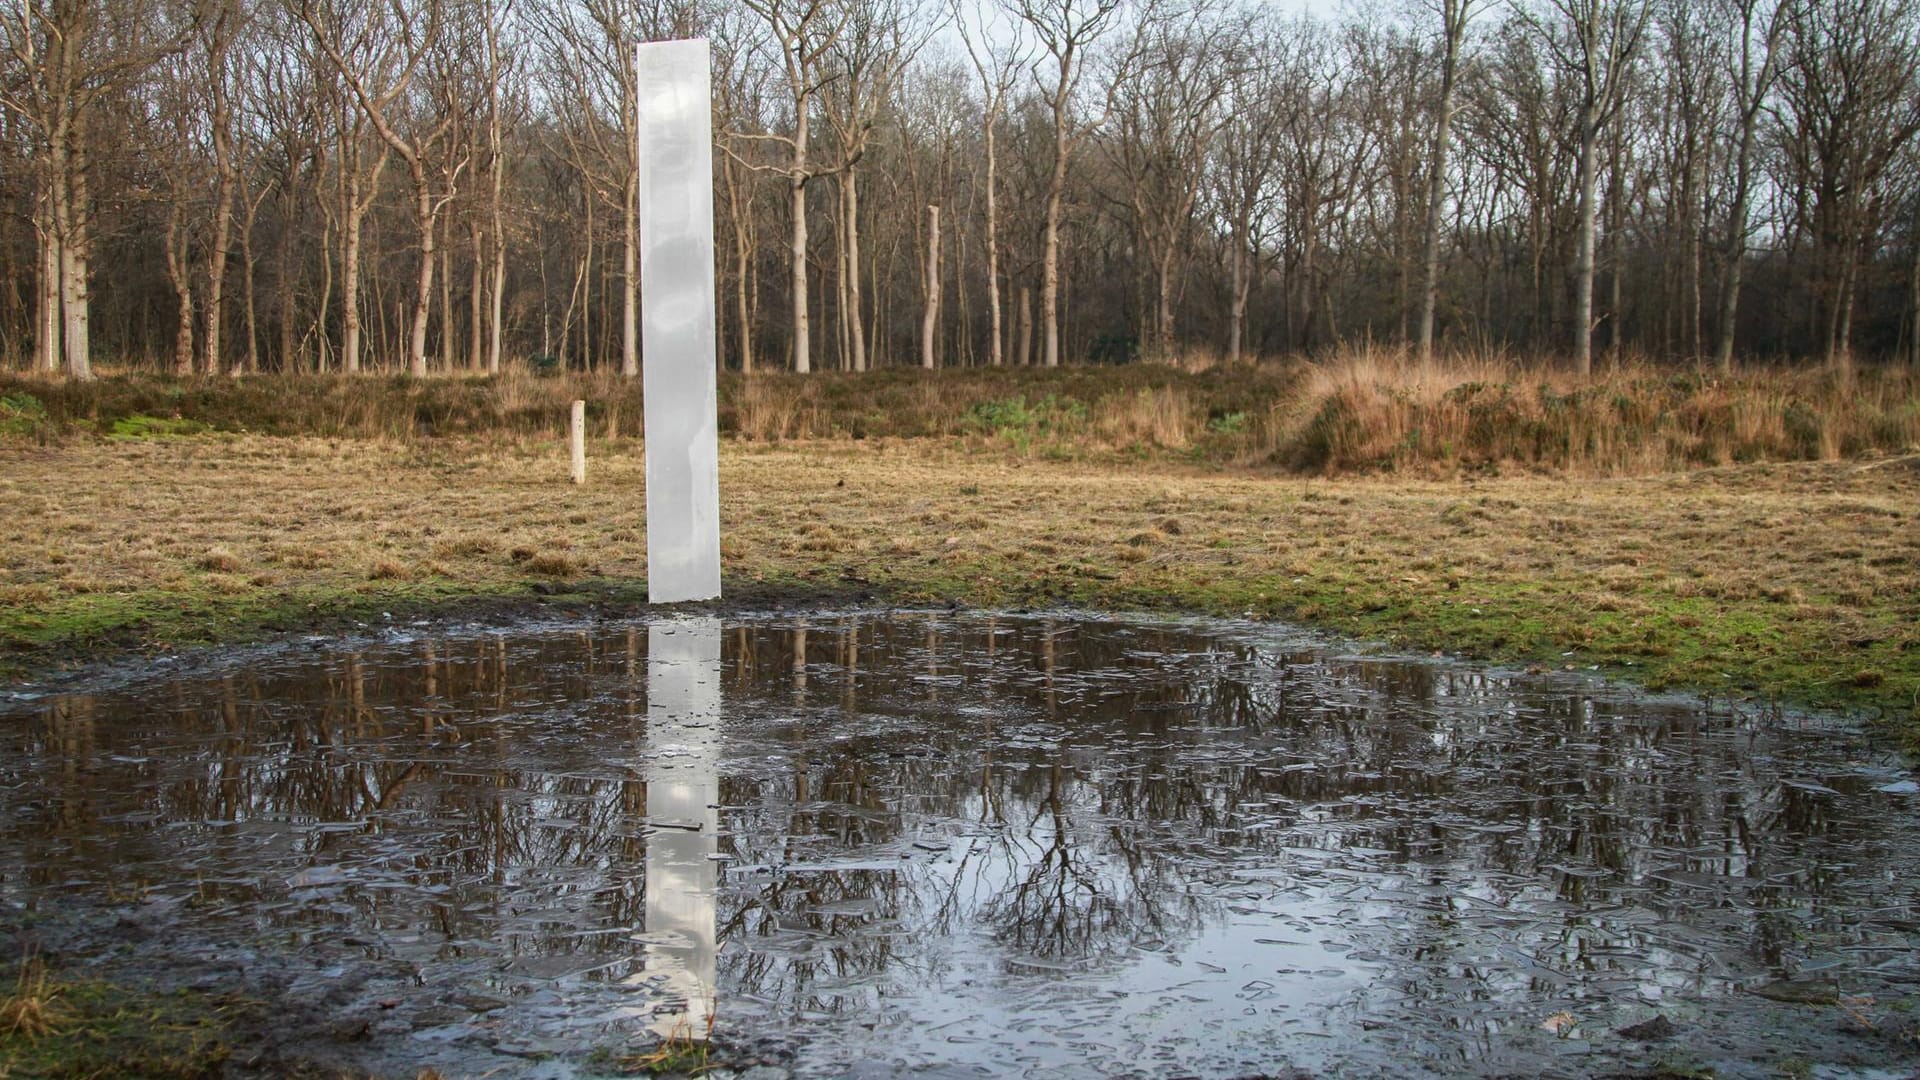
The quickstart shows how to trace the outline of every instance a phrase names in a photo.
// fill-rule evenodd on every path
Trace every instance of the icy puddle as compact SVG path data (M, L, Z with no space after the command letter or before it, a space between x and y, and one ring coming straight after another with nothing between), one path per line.
M431 1065L448 1075L570 1075L608 1069L652 1035L713 1032L738 1066L760 1060L799 1075L1415 1075L1602 1075L1655 1067L1739 1075L1906 1076L1916 1058L1910 995L1920 979L1914 786L1898 760L1843 726L1649 696L1572 676L1527 677L1446 663L1333 656L1309 638L1251 624L895 613L430 631L250 652L229 667L142 674L91 694L0 697L0 898L13 925L93 914L92 962L203 987L240 980L285 1008L295 1053L398 1074Z

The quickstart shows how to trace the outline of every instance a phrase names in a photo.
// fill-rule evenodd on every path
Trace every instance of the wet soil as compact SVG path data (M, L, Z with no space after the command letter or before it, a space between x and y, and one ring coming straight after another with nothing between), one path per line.
M911 612L735 613L666 620L595 619L386 627L112 671L0 694L0 957L38 951L59 972L259 1003L236 1011L228 1071L576 1077L637 1067L652 1046L714 1035L713 1063L749 1075L1372 1076L1911 1076L1920 1064L1920 791L1896 754L1841 722L1655 696L1589 678L1344 653L1337 644L1277 627L1227 622Z

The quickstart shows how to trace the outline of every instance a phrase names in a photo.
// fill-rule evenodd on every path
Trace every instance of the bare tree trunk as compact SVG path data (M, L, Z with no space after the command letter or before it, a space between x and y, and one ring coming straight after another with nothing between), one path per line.
M236 181L236 171L232 153L229 109L226 101L224 61L216 56L210 62L219 66L210 74L213 81L212 139L216 180L211 247L209 252L202 367L208 375L222 372L222 333L225 311L224 303L226 270L231 239Z
M1617 369L1623 354L1623 242L1626 189L1625 175L1626 151L1620 126L1617 122L1613 127L1610 147L1608 212L1609 304L1607 313L1609 362Z
M194 309L192 293L192 275L186 248L186 219L187 203L183 192L175 192L171 200L164 250L167 275L175 293L177 308L173 366L176 375L185 376L192 374L194 361L193 339Z
M451 372L455 366L457 342L454 330L455 326L451 287L452 273L452 243L450 235L442 235L440 242L440 265L439 269L440 301L440 326L441 338L439 350L442 368ZM451 221L445 224L445 231L450 233Z
M1055 115L1055 153L1045 212L1041 293L1040 301L1044 340L1044 365L1050 368L1060 366L1059 262L1059 232L1068 157L1068 144L1064 116Z
M60 279L61 263L58 239L52 219L49 194L36 209L36 222L39 251L35 295L34 370L50 376L59 370L62 353L61 344Z
M990 111L984 129L985 176L985 233L984 242L990 330L989 366L1000 367L1005 361L1002 344L1004 330L999 276L997 194L997 146L994 114Z
M862 286L861 251L861 237L859 225L859 196L856 170L850 167L845 172L843 182L845 186L845 229L847 261L848 303L850 314L850 331L853 371L862 372L868 370L866 331L862 316L864 308Z
M1177 237L1170 235L1157 260L1156 349L1162 362L1172 360L1174 337L1174 319L1173 302L1175 261L1177 256Z
M639 299L637 197L638 169L630 171L623 190L622 279L622 355L621 369L623 376L630 378L640 375L640 363L638 339L638 305Z
M276 291L279 310L279 364L283 372L292 372L300 370L301 365L296 354L294 275L292 269L292 237L283 229L278 255ZM323 227L322 257L321 261L324 275L320 294L319 321L324 325L331 275L331 229Z
M64 316L63 338L68 374L76 379L91 380L89 262L81 244L63 244L61 251L62 308Z
M1690 201L1689 209L1685 215L1687 237L1686 294L1688 333L1688 356L1696 361L1704 355L1703 319L1704 303L1702 275L1704 261L1701 230L1692 210L1696 203ZM1695 187L1691 181L1689 187Z
M1234 249L1231 256L1231 309L1229 322L1227 352L1227 364L1232 365L1238 364L1241 358L1244 327L1250 289L1250 276L1248 269L1247 241L1242 234L1242 230L1236 225L1235 232Z
M485 365L485 272L486 254L483 228L476 219L468 222L471 256L469 290L468 348L467 369L476 372L483 370Z
M1421 313L1418 334L1418 356L1423 362L1432 358L1438 293L1440 252L1453 108L1459 49L1466 24L1468 0L1444 0L1442 13L1444 41L1441 88L1435 135L1431 154L1426 231L1424 244Z
M843 370L853 370L849 302L847 212L847 174L843 171L837 178L835 188L835 209L833 215L835 226L835 323L837 356Z
M722 162L733 228L736 293L735 297L741 372L750 374L753 369L751 290L752 280L752 242L750 210L742 196L742 185L730 155Z
M973 306L968 297L966 268L968 264L967 245L967 231L958 221L949 224L953 239L952 261L956 268L954 280L955 292L954 317L947 319L947 353L960 367L980 367L975 348Z
M260 206L268 193L263 190L257 198L253 196L250 183L243 174L240 198L247 209L240 232L240 241L244 273L242 278L244 315L243 322L246 337L243 367L247 373L256 373L260 370L257 310L257 280L254 268L253 236Z
M360 180L356 172L347 181L345 210L341 256L342 326L341 368L350 375L361 372L362 352L362 316L360 300L360 254L362 242L362 225L367 205L360 199Z
M414 162L412 171L417 203L416 207L419 223L419 260L416 292L409 337L409 370L416 378L428 375L426 345L434 278L437 231L435 225L436 207L423 170Z
M501 369L503 342L503 309L506 280L506 238L504 229L503 166L502 158L503 136L500 102L501 65L497 22L489 17L487 24L486 43L490 76L488 88L488 130L492 264L491 288L489 294L488 336L486 369L491 374L498 374Z
M1838 284L1833 334L1829 349L1829 360L1843 382L1850 381L1853 375L1853 357L1851 347L1851 327L1860 259L1854 247L1853 233L1850 229L1847 242L1841 253L1842 263Z
M921 326L921 351L923 368L933 370L938 366L935 344L941 297L940 252L940 209L938 205L928 205L927 210L927 252L924 280L925 297Z
M794 371L803 374L811 372L810 333L810 320L807 259L808 235L806 200L806 177L799 159L800 151L796 150L796 173L789 178L791 225L790 250L790 272L792 311L792 363ZM803 131L806 125L804 117L797 126Z
M81 380L91 380L89 267L91 242L83 216L88 204L83 153L76 149L69 149L63 170L68 181L54 185L54 221L60 238L60 269L61 309L64 321L62 334L68 375Z
M504 236L497 225L490 237L492 252L492 279L489 294L489 317L487 370L491 374L498 374L501 369L503 346L503 310L506 275L506 244ZM498 201L495 206L495 221L499 222L501 216Z
M1591 345L1597 215L1596 198L1596 156L1598 136L1597 106L1587 106L1580 111L1578 182L1578 242L1575 266L1573 359L1576 372L1584 378L1592 372Z
M591 371L597 367L593 350L593 329L592 320L594 308L592 294L596 235L593 193L587 192L585 196L585 218L584 243L578 275L578 288L580 311L582 368Z
M1914 252L1910 274L1909 326L1908 337L1907 360L1910 365L1920 367L1920 232L1916 232L1913 238Z
M1018 296L1019 302L1015 356L1017 366L1024 367L1030 366L1032 362L1033 308L1030 287L1021 285Z

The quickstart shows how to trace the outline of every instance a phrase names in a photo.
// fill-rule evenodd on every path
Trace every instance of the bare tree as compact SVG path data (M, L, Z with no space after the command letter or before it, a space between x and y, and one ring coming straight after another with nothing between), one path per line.
M194 128L198 108L188 103L200 90L191 59L183 53L162 60L155 90L156 107L152 122L157 130L150 134L151 144L160 149L155 159L166 186L167 219L163 249L167 277L173 290L176 304L173 362L175 375L191 375L194 364L195 316L192 211L205 184L202 154Z
M745 0L746 6L764 21L778 66L783 76L792 112L790 135L757 134L785 145L790 153L780 170L787 183L790 212L791 355L793 369L801 374L811 371L810 315L808 303L808 228L806 189L810 180L830 170L816 167L809 159L812 117L820 91L835 75L824 60L845 27L850 13L846 0Z
M981 127L985 218L984 227L984 253L989 315L989 366L998 367L1004 365L1004 322L1000 275L1000 227L998 209L998 131L1015 83L1029 61L1027 53L1029 47L1017 20L1003 26L991 20L978 27L969 27L968 16L975 13L985 21L1000 8L956 6L955 24L980 82L983 115Z
M1788 8L1791 61L1780 78L1781 143L1789 187L1796 195L1796 209L1814 243L1814 290L1820 322L1816 329L1827 361L1843 373L1851 368L1852 328L1860 260L1880 226L1886 172L1920 128L1920 98L1915 92L1920 53L1916 22L1920 9L1906 0L1828 0L1794 3Z
M1421 310L1417 341L1418 356L1423 360L1431 359L1439 286L1439 270L1456 86L1462 46L1473 11L1473 0L1427 0L1427 6L1435 10L1440 19L1441 53L1441 83L1435 118L1435 130L1429 164L1429 186L1422 273Z
M320 9L305 3L294 12L309 29L302 45L310 47L303 58L308 71L324 67L329 77L315 87L328 104L326 120L334 135L334 196L327 208L338 224L341 309L341 337L338 367L347 374L359 373L363 364L362 264L365 220L377 200L392 146L371 136L371 120L357 102L341 69L346 65L365 71L386 63L386 26L369 12L356 19L357 6L339 2ZM323 319L327 304L321 303Z
M490 277L488 293L485 368L491 375L500 373L504 341L503 309L505 300L507 248L504 189L506 170L503 107L506 82L515 72L514 63L502 46L501 27L510 11L512 0L482 0L487 96L487 150L484 173L487 179Z
M1601 137L1620 112L1627 83L1627 70L1639 48L1652 12L1652 0L1547 0L1554 19L1545 23L1528 10L1523 15L1534 27L1561 71L1571 77L1578 97L1573 135L1578 149L1578 189L1577 250L1574 267L1573 360L1579 375L1591 374L1597 207L1598 156Z
M91 260L96 242L91 166L96 152L96 112L161 58L179 50L186 30L158 6L144 0L19 0L0 13L0 36L16 77L0 82L0 103L33 126L34 162L40 189L35 209L40 285L36 292L36 368L55 371L63 355L67 373L78 379L92 378L90 303Z
M941 24L931 13L909 0L849 0L848 15L828 49L829 80L823 89L824 116L836 140L834 170L839 198L837 212L840 276L839 312L851 370L867 370L868 351L863 317L861 239L859 207L859 164L865 155L879 112L889 103L905 68Z
M1067 173L1071 155L1087 134L1105 120L1105 108L1097 116L1083 116L1081 98L1091 62L1090 50L1120 21L1127 0L1001 0L1033 29L1036 42L1045 55L1036 59L1031 68L1040 97L1050 114L1052 133L1052 159L1045 204L1040 302L1044 341L1044 366L1057 367L1060 362L1060 232ZM1107 86L1109 96L1131 74L1131 63L1118 63Z
M1227 118L1223 107L1242 59L1239 21L1221 17L1206 6L1194 6L1176 18L1157 22L1147 30L1136 76L1118 85L1113 109L1114 129L1108 142L1119 171L1127 179L1130 216L1142 250L1149 254L1154 296L1150 332L1154 356L1164 359L1173 356L1176 265L1184 241L1190 234L1193 211L1206 178L1206 165L1216 138Z
M1266 222L1276 197L1274 185L1286 75L1290 68L1291 37L1266 16L1256 16L1244 34L1247 52L1244 62L1233 67L1227 93L1226 117L1211 164L1217 205L1226 224L1228 313L1226 359L1229 364L1239 363L1243 355L1252 287L1261 265Z
M245 29L249 14L242 0L210 0L195 32L193 52L206 86L206 114L214 178L214 202L207 260L202 367L209 375L223 371L222 334L225 318L225 290L240 166L235 159L232 96L234 42Z
M437 159L462 103L453 100L450 68L458 45L443 39L444 20L439 0L425 0L417 6L396 2L390 9L396 21L391 37L378 38L382 45L366 53L367 63L350 62L324 12L317 12L311 0L303 0L299 13L383 142L405 162L413 191L418 237L418 269L408 342L408 370L415 376L427 375L427 338L432 297L439 214L457 193L457 179L468 163L466 158ZM407 94L425 65L434 67L425 93L410 101Z
M1729 195L1722 256L1724 263L1718 310L1717 365L1724 374L1732 371L1740 295L1750 235L1750 204L1753 195L1756 147L1762 115L1780 71L1781 39L1787 25L1788 0L1719 0L1719 5L1733 17L1733 41L1728 59L1734 77L1732 106L1738 125L1737 143L1733 149L1733 186Z
M714 49L716 132L720 142L719 166L731 245L736 343L742 373L754 371L755 320L758 312L755 251L758 226L755 213L754 169L728 149L729 133L744 130L760 113L765 80L749 59L751 31L737 15L723 15L714 25Z
M938 366L935 338L939 317L941 296L940 249L940 208L938 204L928 204L927 209L927 247L924 277L924 298L920 338L922 368L933 370Z

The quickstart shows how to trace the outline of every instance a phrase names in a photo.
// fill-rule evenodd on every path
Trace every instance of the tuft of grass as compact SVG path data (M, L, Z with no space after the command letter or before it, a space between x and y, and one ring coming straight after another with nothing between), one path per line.
M684 1017L651 1049L617 1057L615 1064L620 1073L631 1075L668 1075L701 1076L713 1068L710 1057L714 1016L709 1014L704 1032L696 1033Z
M14 993L0 1004L0 1076L47 1078L144 1077L153 1080L196 1080L219 1075L231 1051L224 1037L234 1010L246 1007L236 1002L215 1000L184 992L160 993L98 981L55 981L36 956L21 962Z
M213 430L211 426L201 421L179 417L158 417L141 414L136 414L115 419L109 429L109 437L124 440L178 437L205 434Z
M524 565L527 572L542 576L561 578L572 577L582 572L579 563L569 556L555 553L544 553L531 556L526 560Z
M197 561L198 567L203 570L222 573L238 573L244 566L239 557L224 546L215 546L207 550Z
M0 395L0 435L15 436L33 436L42 434L47 426L47 412L45 406L34 394L22 391Z
M370 579L377 581L387 581L406 580L410 575L405 565L393 559L379 559L373 565L369 572Z
M31 1042L56 1033L69 1019L69 1011L60 1000L61 990L50 982L46 966L42 958L34 954L28 957L19 965L14 992L0 1002L0 1040L23 1038Z
M435 543L433 551L434 556L441 559L476 558L490 554L498 549L498 545L490 538L469 536Z

